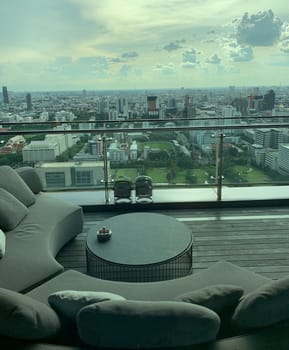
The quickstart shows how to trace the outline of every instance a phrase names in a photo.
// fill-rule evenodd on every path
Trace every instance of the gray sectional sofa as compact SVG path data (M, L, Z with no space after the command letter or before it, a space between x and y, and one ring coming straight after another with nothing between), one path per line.
M22 168L16 173L5 167L0 167L0 205L7 201L6 212L0 214L0 226L6 238L6 248L0 261L0 340L2 349L51 350L76 350L108 348L166 348L200 350L289 350L289 277L278 280L272 280L225 261L218 262L201 272L177 279L158 282L132 283L101 280L73 270L62 272L63 268L55 260L55 255L59 249L82 230L82 213L80 208L72 204L59 201L41 192L41 184L34 170L30 168ZM15 181L26 189L19 195ZM23 179L30 190L28 191L19 178ZM7 184L7 173L13 181ZM7 215L11 213L16 215L12 220Z
M0 166L0 230L5 231L6 245L6 251L0 262L0 287L19 292L26 291L57 274L63 271L63 267L55 260L55 256L61 248L78 234L82 232L83 220L82 210L79 206L53 198L51 195L42 192L42 184L34 169L29 167L18 168L17 172L8 166Z
M39 308L38 303L56 312L60 321L59 331L51 338L29 339L20 340L16 337L1 337L1 344L11 349L44 350L55 349L64 350L112 348L119 347L111 342L115 338L120 348L137 348L134 335L144 334L149 348L156 344L156 348L160 347L180 349L203 350L287 350L289 346L289 340L288 285L288 278L281 281L285 288L276 287L277 292L271 297L267 292L274 289L274 281L225 261L220 261L202 272L173 280L155 282L135 283L100 280L72 270L65 271L27 293L20 296L35 303L35 308ZM196 334L201 333L202 340L212 336L212 323L202 325L203 329L198 328L196 323L192 323L190 335L186 327L192 320L190 315L181 316L184 305L193 306L183 297L189 295L200 295L199 291L207 291L201 294L203 298L213 300L211 307L216 303L223 306L228 303L235 307L226 314L230 321L235 317L235 313L241 302L236 300L236 286L243 291L245 300L255 294L270 304L270 298L276 298L275 303L276 309L269 304L270 313L262 305L259 309L255 307L248 314L248 319L253 319L257 326L243 329L229 326L224 335L216 334L214 339L208 340L195 344ZM74 319L64 311L69 303L62 308L56 307L51 308L50 298L61 291L73 291L77 293L90 291L98 293L105 292L124 297L127 301L103 299L101 303L84 306ZM90 346L78 336L81 328L77 323L82 321L79 316L86 308L89 318L84 321L84 329L90 332L81 336L90 343L91 338L103 346ZM211 295L212 291L217 291L216 286L228 286L234 290L235 296L227 295L228 300L222 300L222 295L215 296ZM151 307L156 310L153 314L159 322L153 328L149 327L152 321L147 315L151 315ZM228 319L220 313L221 322L225 322L227 329ZM250 317L250 313L259 312L257 319ZM286 310L285 314L279 319L281 309ZM199 311L192 309L194 317ZM201 318L206 318L208 314L201 314ZM186 342L187 338L191 341L191 346ZM140 307L144 312L135 311ZM119 335L120 328L124 337ZM0 306L2 297L0 288ZM72 298L70 302L74 303L76 299ZM19 304L28 302L20 300ZM135 324L129 321L131 317ZM217 320L213 318L214 323L213 328ZM65 300L59 300L65 304ZM40 324L39 329L44 325Z

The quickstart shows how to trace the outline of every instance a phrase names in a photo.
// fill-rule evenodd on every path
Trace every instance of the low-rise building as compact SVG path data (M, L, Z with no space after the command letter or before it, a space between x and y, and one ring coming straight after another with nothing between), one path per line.
M55 162L41 163L37 164L36 168L38 173L45 188L50 189L63 189L83 187L90 187L100 185L103 183L104 177L104 161L85 161L83 162ZM108 161L108 170L110 174L110 165Z

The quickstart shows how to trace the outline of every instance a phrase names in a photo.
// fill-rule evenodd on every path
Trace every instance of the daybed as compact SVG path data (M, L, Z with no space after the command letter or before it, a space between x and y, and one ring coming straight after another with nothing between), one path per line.
M35 250L29 250L30 258L25 259L25 268L18 273L17 267L22 262L15 256L15 264L6 265L8 276L12 270L13 276L6 277L4 269L0 270L0 339L1 349L52 350L71 350L113 348L184 348L194 350L289 350L289 277L278 280L272 280L228 262L221 261L198 273L177 279L158 282L132 283L102 280L71 270L56 274L61 268L54 258L56 252L63 243L73 237L82 228L77 223L81 216L79 209L72 205L67 220L62 208L63 221L54 227L55 217L63 204L56 211L52 206L50 197L35 190L36 196L36 204L44 202L51 205L46 217L42 215L43 220L41 233L37 234L36 224L39 211L34 212L33 221L26 221L35 203L29 206L29 214L19 222L16 228L5 233L7 240L6 252L0 262L0 266L5 260L13 252L12 244L19 244L17 240L8 236L16 235L23 244L22 249L32 245ZM47 248L48 253L42 248L43 259L36 258L36 262L40 267L37 277L31 278L30 273L34 268L37 246L33 244L30 235L35 241L47 231L51 238L38 240ZM32 189L37 183L37 176L31 183L31 168L19 172ZM8 220L4 221L5 225L12 223ZM65 238L54 238L63 234ZM13 281L14 277L22 282ZM73 206L78 214L74 214ZM41 275L42 267L45 272Z

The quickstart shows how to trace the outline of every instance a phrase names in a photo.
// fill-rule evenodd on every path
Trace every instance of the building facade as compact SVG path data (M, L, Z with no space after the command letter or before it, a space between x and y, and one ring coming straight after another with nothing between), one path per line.
M85 162L57 162L41 163L37 165L36 170L39 175L43 185L47 189L60 189L77 188L90 187L100 185L102 185L104 180L104 161L91 161ZM110 178L110 164L108 161L108 166L109 176Z

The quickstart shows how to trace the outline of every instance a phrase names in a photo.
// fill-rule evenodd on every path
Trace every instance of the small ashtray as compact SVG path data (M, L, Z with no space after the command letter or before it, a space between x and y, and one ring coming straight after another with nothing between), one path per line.
M100 228L102 229L97 230L97 238L99 242L103 242L109 240L111 238L112 232L111 230L105 227Z

